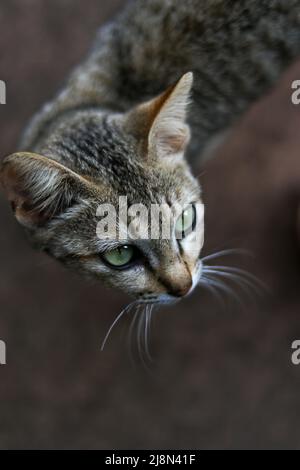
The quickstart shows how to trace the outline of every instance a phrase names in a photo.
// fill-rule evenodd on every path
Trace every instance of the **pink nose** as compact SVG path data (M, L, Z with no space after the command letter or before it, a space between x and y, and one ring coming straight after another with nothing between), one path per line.
M171 285L169 288L168 293L176 297L182 297L188 294L192 287L192 280L190 279L185 282L179 285Z
M179 287L174 288L168 293L175 296L173 297L183 297L189 293L192 287L192 281L189 282L184 284Z
M188 294L192 288L193 282L192 276L189 270L185 264L181 262L171 263L170 262L165 265L161 271L161 275L158 279L165 291L170 295L177 297L182 297Z

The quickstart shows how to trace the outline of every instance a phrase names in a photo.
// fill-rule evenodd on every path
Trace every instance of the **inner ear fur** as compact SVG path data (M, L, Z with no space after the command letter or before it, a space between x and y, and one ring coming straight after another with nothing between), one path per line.
M20 223L27 227L42 226L54 217L62 213L72 206L86 192L88 185L87 180L63 165L51 159L38 154L27 152L19 152L6 157L1 164L0 173L0 181L6 195L11 204L17 218Z
M125 117L125 122L124 126L127 132L131 133L141 142L144 153L151 158L158 158L183 153L190 139L190 131L186 121L188 107L190 100L190 96L193 80L193 74L189 72L184 75L173 85L160 95L149 101L139 105L128 113Z

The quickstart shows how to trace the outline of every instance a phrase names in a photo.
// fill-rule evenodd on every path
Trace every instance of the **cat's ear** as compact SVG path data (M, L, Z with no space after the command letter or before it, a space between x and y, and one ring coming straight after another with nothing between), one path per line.
M11 155L5 158L0 169L0 177L1 183L15 213L17 220L26 227L31 228L42 226L54 217L61 214L73 205L84 192L87 185L86 180L64 166L46 157L37 154L26 152L19 152Z
M125 125L130 132L143 143L143 148L149 158L157 158L182 155L190 139L190 129L186 122L187 110L189 104L193 78L192 72L188 72L180 78L176 84L170 87L163 93L157 97L149 101L138 106L127 114Z

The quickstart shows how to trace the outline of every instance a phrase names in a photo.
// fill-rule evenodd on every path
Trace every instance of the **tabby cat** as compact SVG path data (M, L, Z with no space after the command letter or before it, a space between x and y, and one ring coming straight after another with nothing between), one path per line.
M4 159L1 169L1 182L18 220L36 246L77 271L95 278L108 285L119 288L142 302L160 303L173 301L190 293L200 280L202 271L201 253L204 227L203 214L194 209L202 201L199 183L192 174L189 165L202 158L213 141L220 142L243 112L276 81L282 72L298 54L300 46L300 0L136 0L129 3L115 21L101 28L90 54L71 74L64 87L51 103L46 104L29 125L21 142L20 151ZM117 206L119 196L127 196L129 206L139 202L148 207L152 204L180 205L182 212L173 219L173 235L168 239L102 239L96 236L98 204L110 203ZM193 242L195 232L199 235L196 248ZM182 237L176 237L176 229L182 232Z

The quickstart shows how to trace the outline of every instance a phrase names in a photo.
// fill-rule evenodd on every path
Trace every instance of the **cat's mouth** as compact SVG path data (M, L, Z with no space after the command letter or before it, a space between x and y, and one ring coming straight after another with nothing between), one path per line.
M178 303L181 299L180 297L176 297L168 294L160 294L160 295L150 298L142 299L142 302L140 303L147 303L159 305L170 305Z
M194 290L199 283L202 275L203 269L203 264L200 258L199 258L194 271L192 279L192 284L189 290L182 295L177 296L167 293L150 294L146 294L139 298L137 302L147 304L166 305L170 305L178 303L181 300L186 298L191 295Z
M151 304L159 305L168 304L174 304L178 302L179 302L180 298L177 298L168 294L155 294L151 295L147 295L137 298L136 301L139 304L146 304L144 305Z

